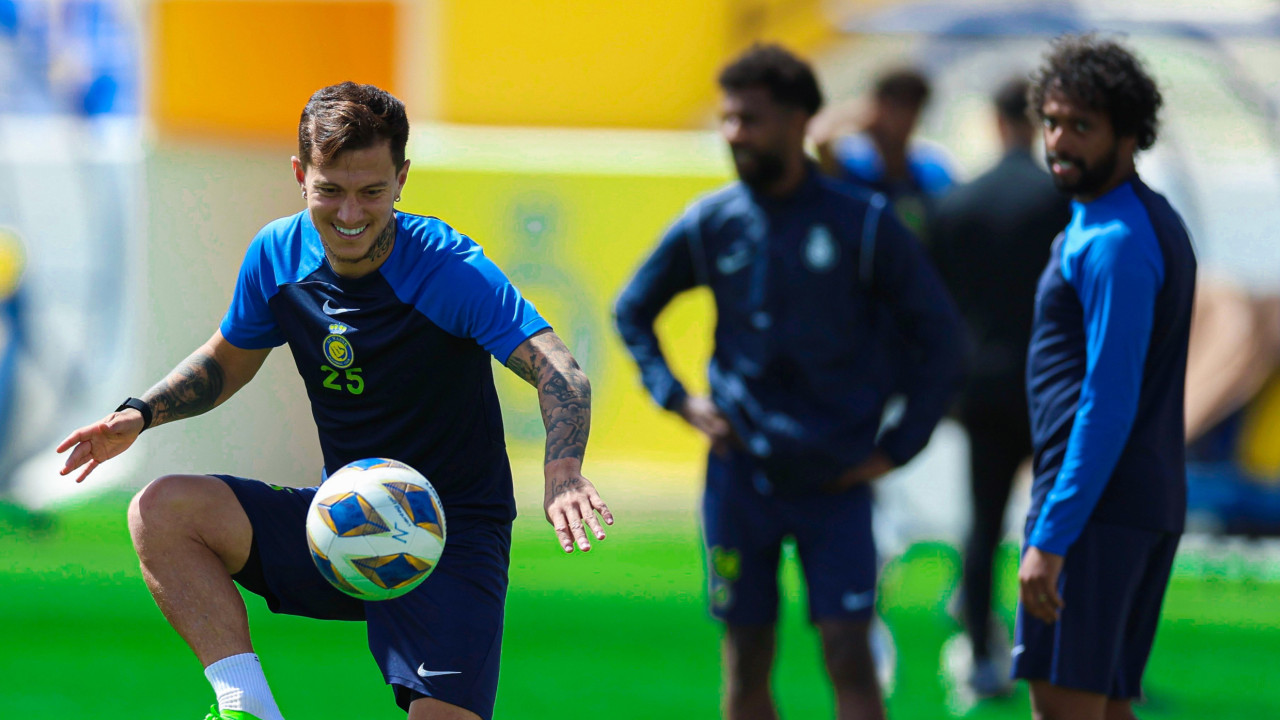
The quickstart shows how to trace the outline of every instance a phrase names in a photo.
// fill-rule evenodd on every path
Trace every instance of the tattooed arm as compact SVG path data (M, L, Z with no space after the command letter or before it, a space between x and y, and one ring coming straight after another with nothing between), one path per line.
M147 392L142 398L152 409L152 426L201 414L220 404L251 380L263 363L271 349L247 350L236 347L226 340L219 331ZM86 466L75 482L82 482L99 464L128 450L144 427L141 412L131 408L110 414L98 422L75 431L57 447L58 453L74 448L60 473L65 476L81 466Z
M613 524L612 514L591 483L580 473L590 428L591 389L589 381L566 346L554 332L545 330L527 339L509 357L506 367L538 389L540 407L547 435L544 465L545 483L544 509L566 553L573 551L575 541L581 550L590 551L590 543L583 526L589 526L598 540L604 540L605 534L596 516L597 511L607 524Z

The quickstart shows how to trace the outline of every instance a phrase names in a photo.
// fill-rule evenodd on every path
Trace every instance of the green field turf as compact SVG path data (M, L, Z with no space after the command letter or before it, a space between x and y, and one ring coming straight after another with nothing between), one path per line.
M699 539L689 514L628 514L588 556L563 557L541 518L529 511L516 525L498 718L551 718L563 715L612 719L717 717L718 629L704 611ZM0 656L0 706L11 718L200 718L213 698L194 657L166 625L141 582L123 521L125 497L111 496L60 513L52 530L36 537L0 523L0 616L4 629L4 651ZM1280 690L1269 683L1280 664L1280 585L1243 579L1210 579L1184 572L1174 580L1148 678L1149 703L1138 711L1143 718L1280 718ZM401 717L366 651L362 625L273 616L255 596L248 599L256 646L284 713L292 720ZM958 565L954 551L942 545L919 545L885 569L881 605L898 644L899 667L889 706L891 718L1029 718L1025 689L1009 700L981 703L960 715L938 667L942 644L957 631L945 610ZM775 686L784 718L829 718L832 705L792 564L783 572L788 588Z

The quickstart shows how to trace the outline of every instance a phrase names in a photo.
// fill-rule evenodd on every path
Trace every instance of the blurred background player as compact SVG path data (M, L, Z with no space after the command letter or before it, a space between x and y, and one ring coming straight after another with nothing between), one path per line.
M815 143L822 168L830 175L883 194L890 200L900 220L919 237L927 241L928 220L934 205L955 183L957 175L955 164L941 146L913 138L931 91L927 78L915 68L900 68L885 72L876 80L870 104L854 102L830 108L817 115L811 123L810 136Z
M965 319L973 354L968 377L957 403L957 416L966 429L969 447L969 478L972 504L971 524L965 550L961 596L963 623L970 638L973 664L967 681L979 697L1010 692L1004 626L991 618L994 554L1004 534L1004 516L1014 478L1020 465L1032 453L1027 414L1025 372L1037 281L1054 238L1065 228L1071 216L1069 201L1031 156L1036 130L1027 112L1028 81L1019 77L1005 82L994 95L995 120L1003 153L998 163L972 182L956 188L939 202L930 234L930 250L939 271Z
M1033 713L1037 718L1114 719L1133 717L1130 701L1138 697L1186 513L1184 390L1196 268L1191 242L1177 212L1135 174L1134 155L1154 145L1162 96L1142 64L1122 45L1092 36L1063 36L1054 42L1033 80L1032 105L1042 119L1047 158L1054 183L1073 198L1073 217L1064 235L1055 242L1039 286L1027 371L1030 417L1034 448L1034 480L1022 561L1013 673L1030 682Z
M803 152L806 126L823 101L815 76L805 62L779 46L755 46L721 71L721 129L741 181L695 202L673 225L621 294L616 307L618 327L655 402L683 417L710 439L703 517L712 613L727 624L723 645L725 717L736 719L777 717L769 684L776 643L779 550L785 537L793 537L805 573L811 620L817 625L840 718L883 718L883 705L868 645L868 628L875 602L876 556L872 533L870 481L911 459L925 445L959 381L962 332L959 316L919 245L886 208L884 196L862 194L823 176ZM717 315L709 397L690 396L671 372L653 328L656 317L678 293L704 285L714 294ZM892 319L919 362L901 423L880 433L885 400L895 388L886 353L878 347L884 319Z
M405 156L409 125L402 102L374 86L345 83L317 90L302 112L293 169L308 209L265 226L248 248L229 311L213 337L140 398L130 398L101 421L73 432L57 449L70 452L62 474L84 467L76 482L129 447L147 427L199 415L222 403L254 377L272 348L288 342L311 399L327 474L356 459L384 456L407 462L432 480L448 512L450 541L436 570L418 589L396 600L365 604L330 587L311 563L303 525L314 489L294 489L231 476L169 475L148 484L130 504L129 524L145 580L167 620L196 653L219 699L209 718L282 718L251 644L245 605L232 581L265 598L273 611L325 619L365 620L375 659L410 720L491 717L496 694L514 500L490 355L536 387L547 430L544 508L564 552L590 549L585 527L604 538L596 512L612 523L611 513L580 471L591 421L589 380L548 324L474 242L439 220L395 211L410 166Z
M15 469L24 458L24 453L16 441L12 425L18 387L18 362L21 355L26 352L27 338L22 282L25 264L25 247L16 233L6 228L0 228L0 527L7 525L20 528L35 529L47 528L50 519L42 513L32 512L13 499L11 493Z

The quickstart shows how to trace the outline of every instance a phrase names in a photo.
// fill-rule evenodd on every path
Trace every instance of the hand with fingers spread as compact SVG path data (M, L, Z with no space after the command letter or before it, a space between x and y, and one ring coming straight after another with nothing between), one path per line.
M551 524L565 553L573 552L575 543L584 553L592 549L586 528L592 532L597 540L604 540L606 536L599 519L609 526L615 521L612 513L591 482L581 475L581 462L575 459L567 458L547 463L544 507L547 519Z
M98 422L81 428L72 433L57 446L56 451L62 453L70 449L70 453L60 474L65 476L84 465L84 469L74 481L80 483L102 463L122 453L130 447L145 427L141 413L137 409L127 408L110 414Z
M727 449L732 433L732 428L725 416L708 396L687 396L682 404L679 411L682 418L710 439L713 451L723 455Z
M1064 603L1057 589L1058 581L1064 562L1064 556L1047 552L1033 546L1029 548L1022 559L1019 571L1019 600L1031 615L1047 623L1051 624L1057 621Z

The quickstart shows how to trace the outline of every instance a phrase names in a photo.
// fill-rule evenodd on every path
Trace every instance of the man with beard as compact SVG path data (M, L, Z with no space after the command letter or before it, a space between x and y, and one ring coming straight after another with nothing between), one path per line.
M726 718L776 718L770 686L778 605L778 563L783 537L792 536L805 572L811 618L819 630L840 718L882 718L883 706L868 644L868 627L875 601L876 557L871 528L871 481L907 461L925 445L959 381L962 331L958 314L918 243L886 207L884 195L866 195L822 176L803 151L806 125L823 101L811 67L779 46L755 46L721 71L721 128L741 180L694 203L676 222L622 293L616 307L618 327L656 403L678 414L711 440L703 514L712 613L727 624L723 647ZM707 285L717 307L716 347L709 367L711 397L690 396L672 374L653 329L655 318L677 293ZM893 373L881 340L889 331L900 335L911 349L909 373ZM896 389L906 392L906 410L896 427L880 427L885 400Z
M972 648L972 664L967 682L980 698L1006 694L1013 689L1008 677L1008 631L991 615L994 556L1004 534L1006 505L1019 467L1032 451L1026 408L1025 363L1031 329L1037 281L1053 241L1071 219L1070 203L1031 154L1037 129L1028 112L1028 80L1020 76L1003 83L993 98L996 124L1004 153L997 164L972 182L957 188L939 203L931 235L931 255L966 320L974 353L969 375L955 412L965 428L969 446L970 530L965 547L962 593L963 620Z
M1072 221L1053 246L1039 286L1026 372L1034 452L1034 481L1022 560L1013 675L1029 681L1035 718L1132 719L1131 700L1139 695L1185 514L1184 388L1196 262L1188 235L1175 209L1136 176L1134 155L1155 143L1161 94L1141 63L1122 45L1090 36L1065 36L1054 43L1033 80L1030 101L1042 120L1049 169L1058 188L1073 197Z

